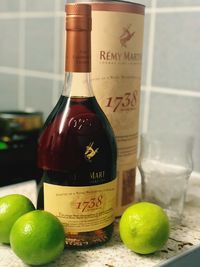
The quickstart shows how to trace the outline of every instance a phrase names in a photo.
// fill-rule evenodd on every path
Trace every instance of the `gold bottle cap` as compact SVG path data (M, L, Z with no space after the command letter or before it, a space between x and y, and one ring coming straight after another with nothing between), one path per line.
M87 4L73 3L74 4L67 4L65 8L66 12L66 30L82 30L91 31L91 5Z
M88 4L72 3L74 4L66 4L66 29L67 33L66 52L66 66L65 68L66 72L90 72L91 70L91 12L91 6Z

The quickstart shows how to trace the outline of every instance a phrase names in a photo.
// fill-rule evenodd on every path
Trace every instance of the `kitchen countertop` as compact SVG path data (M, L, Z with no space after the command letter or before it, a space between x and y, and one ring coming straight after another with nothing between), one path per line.
M187 250L195 245L200 244L200 177L194 177L190 182L190 186L188 192L186 206L184 212L184 217L181 224L175 227L171 227L170 237L164 248L159 252L149 255L138 255L126 248L122 243L119 236L118 225L118 220L116 220L114 234L111 240L106 244L98 248L85 250L72 250L66 249L58 260L46 266L53 267L129 267L144 267L159 266L159 264L183 251ZM36 204L36 185L34 181L30 181L21 184L0 188L0 196L12 193L20 193L28 196ZM12 251L9 246L4 245L0 245L0 267L23 267L28 266L21 261Z

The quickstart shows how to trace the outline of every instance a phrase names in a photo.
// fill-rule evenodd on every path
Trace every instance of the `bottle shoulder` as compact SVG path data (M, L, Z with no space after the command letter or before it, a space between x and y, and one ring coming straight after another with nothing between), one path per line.
M48 117L44 125L42 132L43 132L48 128L52 129L53 128L55 132L59 129L59 132L66 131L66 128L68 128L83 134L85 129L86 133L89 131L94 132L100 130L100 129L109 132L110 135L113 135L113 131L109 122L106 116L99 105L95 97L72 97L70 98L65 96L61 96L57 104Z

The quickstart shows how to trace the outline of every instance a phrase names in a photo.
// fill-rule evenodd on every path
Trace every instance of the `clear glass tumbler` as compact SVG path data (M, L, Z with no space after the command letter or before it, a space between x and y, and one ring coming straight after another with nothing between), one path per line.
M192 157L193 139L191 136L179 135L168 133L156 133L154 134L145 134L141 135L139 164L138 165L141 175L141 197L143 201L149 201L157 204L164 208L172 222L177 223L181 221L189 178L193 169Z

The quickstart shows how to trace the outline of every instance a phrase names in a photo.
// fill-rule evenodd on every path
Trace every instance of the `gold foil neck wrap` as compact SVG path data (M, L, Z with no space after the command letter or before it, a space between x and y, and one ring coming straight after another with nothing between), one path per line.
M82 30L91 31L91 6L87 4L67 4L65 9L66 11L66 30Z
M74 3L76 4L66 4L66 29L67 33L66 52L66 66L65 68L66 72L91 72L91 6L87 4L80 4Z
M68 15L81 15L89 17L91 17L91 8L89 4L73 3L69 3L65 6L65 10Z

